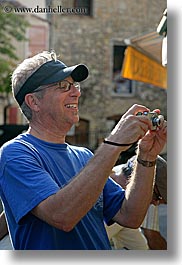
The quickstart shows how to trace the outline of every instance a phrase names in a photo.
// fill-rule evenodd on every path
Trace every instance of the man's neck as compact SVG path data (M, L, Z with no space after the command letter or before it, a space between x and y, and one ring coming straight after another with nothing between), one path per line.
M50 129L43 127L36 126L30 123L29 127L28 132L29 133L37 138L38 138L45 141L55 143L65 143L66 134L65 132L61 133L60 134L60 130L59 133L51 128Z

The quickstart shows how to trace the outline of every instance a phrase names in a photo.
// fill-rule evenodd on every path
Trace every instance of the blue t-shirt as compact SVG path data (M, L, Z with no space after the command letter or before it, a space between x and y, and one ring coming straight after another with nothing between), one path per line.
M114 216L120 208L124 197L124 190L110 178L107 181L103 190L94 206L70 232L65 232L54 227L34 216L30 211L42 201L48 197L56 193L73 179L77 175L93 156L92 152L85 148L73 146L66 144L56 144L43 141L27 133L20 135L7 143L1 148L0 157L0 194L4 205L11 237L14 248L18 250L29 249L67 250L86 249L96 250L103 249L110 249L110 245L104 225L104 221L109 224Z

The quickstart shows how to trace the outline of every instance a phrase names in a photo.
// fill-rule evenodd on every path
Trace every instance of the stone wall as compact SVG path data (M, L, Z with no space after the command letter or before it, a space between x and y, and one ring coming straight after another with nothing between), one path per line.
M155 87L151 85L138 82L134 85L136 86L135 95L129 97L115 96L111 93L112 89L113 45L116 41L121 42L126 39L153 31L155 31L163 12L167 5L166 0L112 0L93 0L93 16L78 15L66 13L62 14L52 14L51 35L51 39L50 48L53 48L60 56L60 60L62 60L68 65L80 63L85 63L90 68L90 74L88 79L82 83L83 90L82 94L82 98L80 102L80 117L90 122L90 131L105 131L107 133L113 125L112 122L107 122L109 117L122 115L133 103L143 104L152 109L156 108L160 108L163 114L167 116L167 99L166 90ZM55 1L51 4L55 7L57 6L66 7L73 7L74 0L64 1ZM90 138L89 146L94 147L98 138L103 137L102 132L98 136Z

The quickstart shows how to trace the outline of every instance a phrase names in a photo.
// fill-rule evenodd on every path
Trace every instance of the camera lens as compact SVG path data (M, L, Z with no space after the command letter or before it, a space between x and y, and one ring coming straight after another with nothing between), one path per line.
M158 117L154 117L152 120L153 127L154 126L160 126L161 122L161 121Z

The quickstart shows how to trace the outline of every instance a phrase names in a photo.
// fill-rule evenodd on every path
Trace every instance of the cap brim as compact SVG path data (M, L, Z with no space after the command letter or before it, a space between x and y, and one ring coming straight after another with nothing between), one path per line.
M78 64L80 65L76 65L69 67L67 67L63 69L58 70L58 71L48 78L44 80L43 85L54 83L65 79L66 78L70 76L72 77L74 81L79 82L83 81L84 80L88 77L88 70L87 66L83 64Z
M80 64L75 67L74 68L71 73L71 77L72 77L74 81L79 82L83 81L84 80L88 77L88 69L84 64Z

